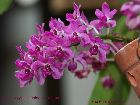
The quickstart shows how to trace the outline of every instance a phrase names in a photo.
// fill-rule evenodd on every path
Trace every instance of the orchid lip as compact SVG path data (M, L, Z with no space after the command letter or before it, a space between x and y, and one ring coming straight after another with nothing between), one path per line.
M35 49L37 50L35 51L40 51L40 47L38 46L37 45Z
M31 73L30 69L25 69L25 73L27 74Z
M58 53L59 52L63 51L62 50L62 49L59 45L57 48Z
M45 67L46 70L51 71L50 64L46 64Z

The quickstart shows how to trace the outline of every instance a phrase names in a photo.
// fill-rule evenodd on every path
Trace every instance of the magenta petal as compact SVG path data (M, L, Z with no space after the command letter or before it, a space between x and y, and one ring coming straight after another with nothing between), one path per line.
M133 2L127 2L123 4L121 8L121 11L124 11L130 8L133 4Z
M111 18L109 19L114 18L112 17L116 14L117 10L115 9L113 10L108 14L108 18Z
M31 80L26 80L26 81L19 79L19 84L21 88L22 88L31 83L33 81Z
M32 43L36 45L37 44L39 44L39 39L36 35L32 35L30 39Z
M64 52L65 50L69 55L70 58L73 58L74 56L74 52L69 48L64 48Z
M136 3L133 1L129 2L127 2L124 4L123 5L121 8L121 12L125 15L130 18L131 17L138 16L140 13L140 4L138 3Z
M45 77L43 75L43 68L44 64L43 63L39 61L35 61L31 66L31 68L34 72L35 77L37 81L40 85L43 85L45 81Z
M32 63L31 68L32 70L37 71L39 71L37 70L44 66L44 63L43 63L39 61L34 61L36 62Z
M29 51L30 52L34 52L36 48L36 47L31 41L30 39L29 42L26 43L26 47Z
M67 13L66 16L66 20L68 21L72 21L74 19L73 14L69 13Z
M95 14L99 19L102 19L104 16L103 12L98 9L96 9Z
M55 21L56 19L51 18L51 20L49 22L49 27L52 28L57 25Z
M103 43L102 45L101 43L101 48L105 50L106 51L110 50L110 46L107 44Z
M30 64L33 62L33 58L30 54L26 53L24 57L24 60Z
M23 87L30 83L31 83L32 79L33 79L33 75L31 74L27 75L29 74L27 74L23 71L16 71L15 73L15 77L19 80L20 86L21 87Z
M63 41L62 45L65 47L70 47L71 44L69 38L65 37L63 37Z
M88 64L92 64L92 63L94 59L91 57L89 55L86 51L84 54L83 52L83 58L86 62Z
M140 0L132 0L137 2L140 3Z
M126 24L130 29L134 29L140 27L140 19L138 15L137 17L131 18L127 18L126 20Z
M28 62L22 61L18 59L18 60L15 61L16 66L20 69L30 68L29 64L26 63Z
M132 12L136 13L134 14L139 14L140 12L140 4L136 4L132 7L134 8L130 8Z
M24 81L28 80L29 79L31 78L28 76L27 75L24 71L25 70L19 70L21 71L16 71L15 73L15 77Z
M97 20L99 19L95 20L94 20L90 22L90 26L91 25L97 29L99 31L102 29L103 25L100 25L101 20Z
M95 26L97 26L99 24L100 20L94 20L90 22L90 25Z
M86 61L82 58L84 56L82 54L80 55L75 59L83 66L83 70L88 70L88 66Z
M20 85L21 88L26 86L28 83L29 85L31 81L29 80L25 81L21 80L19 81Z
M99 51L99 60L101 63L105 63L106 61L106 51L100 48Z
M44 77L42 69L38 69L38 71L35 71L34 74L37 81L40 85L43 85L45 81L45 77Z
M60 70L56 68L51 66L52 73L52 77L55 79L60 79L62 77L63 73L63 71L60 71Z
M105 1L102 5L102 9L103 13L107 14L108 12L109 14L110 10L109 6Z
M64 27L65 26L63 22L58 18L59 19L54 19L52 17L49 23L49 27L51 28L51 32L52 30L54 34L57 34L57 31L61 31Z
M83 25L78 27L78 32L82 33L86 31L87 27L88 26Z
M44 27L45 23L42 23L42 25L36 25L36 28L39 34L43 34L45 31L44 32Z
M74 10L78 10L79 8L79 6L74 2L73 6Z
M88 35L83 33L81 33L80 37L81 35L81 44L83 47L89 44L90 44L91 41Z
M84 22L88 23L88 21L84 13L82 11L81 16L81 17L84 21Z
M92 42L102 44L103 43L103 39L99 38L101 37L95 36L97 37L92 38Z
M119 49L120 49L126 44L123 42L113 42L115 46Z
M113 28L114 27L116 26L116 21L114 20L109 20L108 23L109 26Z
M17 52L18 50L20 54L21 52L24 56L25 51L20 47L22 46L16 46Z
M127 2L124 4L123 5L121 8L121 12L127 17L126 20L126 25L131 29L136 29L140 27L140 16L139 18L140 10L140 3L135 1L129 1L131 2Z
M22 46L16 46L16 49L19 53L21 58L23 59L26 52L20 47Z
M77 16L80 16L80 11L79 11L81 7L81 5L78 5L74 2L73 6L74 10L74 14L75 12Z

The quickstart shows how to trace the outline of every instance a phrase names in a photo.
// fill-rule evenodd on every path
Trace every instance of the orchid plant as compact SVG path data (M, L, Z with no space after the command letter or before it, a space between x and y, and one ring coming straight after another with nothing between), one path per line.
M15 61L15 63L18 69L15 73L15 77L19 80L20 87L23 87L31 83L34 78L39 85L43 85L46 78L51 77L55 79L60 79L64 74L64 70L69 70L69 72L73 73L77 78L82 79L87 77L91 72L94 73L101 71L101 78L97 81L97 85L95 87L91 98L98 94L97 88L100 87L105 89L109 89L107 94L110 94L114 92L112 88L117 89L115 86L121 86L116 84L119 80L114 79L117 78L125 78L117 71L112 75L112 71L106 71L103 69L116 69L116 65L112 64L112 68L107 68L109 67L108 62L113 62L114 60L112 55L115 55L118 50L125 45L125 43L130 41L132 38L120 36L116 31L121 25L123 19L119 20L122 21L116 27L116 20L113 18L117 11L116 9L110 10L109 6L106 1L102 5L102 10L96 8L95 14L97 18L89 22L87 18L84 13L80 11L82 5L73 4L73 9L74 9L73 13L66 13L66 20L70 23L67 25L60 19L50 18L49 24L50 30L45 30L44 27L45 23L36 26L38 33L33 34L30 38L26 45L27 51L23 50L21 46L17 46L16 48L19 52L20 58ZM131 29L137 29L140 25L139 11L140 11L140 0L134 0L124 4L121 9L122 13L126 16L126 25ZM123 91L123 87L119 89L126 93L123 99L128 95L129 91L129 86L127 81L123 84L126 90ZM90 105L90 101L89 104Z
M117 11L116 9L110 11L109 5L105 2L102 6L102 11L98 9L96 9L95 14L97 17L97 19L90 22L89 23L87 19L83 12L81 14L80 9L81 5L77 5L75 2L73 6L75 12L71 13L67 13L66 16L66 20L70 23L66 26L60 19L56 19L52 18L51 19L49 23L50 30L48 31L44 30L44 23L41 25L37 25L36 27L38 31L38 33L31 36L29 40L26 44L27 51L25 51L20 47L22 46L17 46L17 49L20 55L20 59L17 59L15 63L19 70L15 72L15 76L19 79L20 87L23 87L30 83L33 79L34 78L37 80L38 84L43 85L45 81L45 80L48 76L52 76L55 79L60 79L63 75L64 70L68 69L71 72L75 74L78 78L82 78L87 77L91 70L95 72L101 68L101 67L104 68L106 63L109 59L107 57L108 54L112 52L115 53L117 49L119 48L115 46L111 40L104 40L99 37L103 34L102 30L105 29L110 30L116 26L116 21L112 19L114 15ZM82 67L79 71L78 65L79 65L83 66ZM111 33L107 31L107 34Z

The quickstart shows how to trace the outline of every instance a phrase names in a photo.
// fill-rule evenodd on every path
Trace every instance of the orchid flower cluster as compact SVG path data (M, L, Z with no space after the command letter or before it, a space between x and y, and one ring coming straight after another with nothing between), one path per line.
M128 28L132 29L136 29L140 27L140 0L131 0L131 1L124 3L122 7L121 6L121 11L126 17L126 24L128 27Z
M105 1L102 5L102 11L98 9L96 9L95 14L98 18L89 22L83 12L80 12L81 5L77 5L76 3L73 4L74 12L72 13L67 13L66 16L66 20L70 23L67 25L65 25L64 22L59 19L57 19L51 18L49 24L50 30L48 31L44 30L44 22L42 25L38 25L36 26L38 33L36 34L31 35L30 39L29 40L26 44L27 51L23 50L20 45L16 47L19 53L21 59L17 59L15 62L16 65L19 70L15 72L15 77L19 80L20 86L21 87L23 87L31 83L34 78L35 78L38 83L38 84L43 85L45 81L46 78L50 76L54 78L55 79L59 79L63 76L64 70L68 69L71 73L74 73L76 77L81 78L81 79L87 77L90 72L91 71L96 72L104 68L108 60L107 56L110 52L112 48L112 46L104 41L104 40L100 38L100 35L104 35L103 30L106 29L111 29L115 27L116 25L116 21L112 19L117 10L115 9L111 11L108 4ZM111 85L112 87L112 81L111 84L108 82L111 78L107 77L107 82L105 78L103 79L105 87L108 83L110 87Z

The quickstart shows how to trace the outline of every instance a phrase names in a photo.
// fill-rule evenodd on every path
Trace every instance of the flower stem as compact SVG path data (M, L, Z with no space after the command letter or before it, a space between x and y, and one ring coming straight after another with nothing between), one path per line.
M123 36L119 36L107 35L109 36L103 35L96 35L103 39L109 39L113 41L124 42L128 43L132 41L134 38L130 39L132 38L124 37L125 36L121 37Z
M108 39L104 41L106 43L112 46L113 50L114 48L117 53L119 50L112 41L113 40Z

